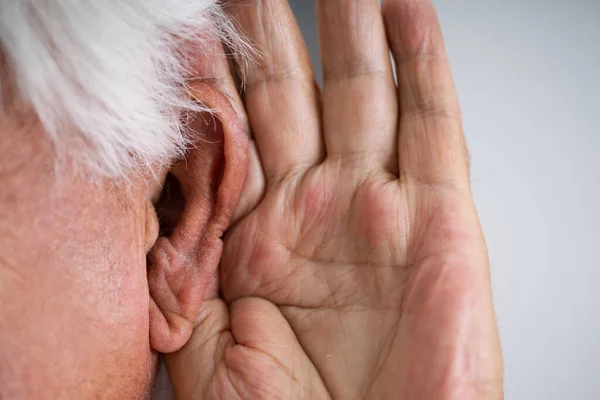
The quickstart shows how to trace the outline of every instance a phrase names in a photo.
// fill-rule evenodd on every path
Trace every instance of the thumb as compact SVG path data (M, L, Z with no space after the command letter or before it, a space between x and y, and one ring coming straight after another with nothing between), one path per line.
M226 348L235 342L230 331L230 320L228 307L221 299L217 298L203 301L190 340L181 349L176 352L164 355L164 361L172 383L176 399L196 399L203 398L214 376L217 366L223 359L223 355Z

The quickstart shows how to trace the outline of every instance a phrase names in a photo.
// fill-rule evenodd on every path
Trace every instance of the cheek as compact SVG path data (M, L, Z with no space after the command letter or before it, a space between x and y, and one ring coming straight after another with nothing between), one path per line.
M140 398L150 389L156 368L156 355L152 353L149 345L148 320L148 291L145 279L145 263L127 253L118 263L58 266L53 263L32 274L20 274L19 284L1 290L0 299L5 306L0 311L0 342L4 343L0 351L0 382L13 381L15 393L21 393L25 384L29 398L94 398L101 392L103 398ZM3 362L8 372L10 376L3 376ZM108 260L117 261L117 257L110 256Z
M89 323L73 339L79 346L81 353L92 347L93 357L89 357L87 376L101 377L107 380L100 385L104 388L115 388L116 399L126 398L122 388L130 388L132 397L148 390L154 377L157 356L151 351L149 343L149 293L148 289L143 224L137 213L131 213L125 218L121 215L111 217L112 225L107 235L103 235L98 241L96 262L88 266L88 272L75 273L72 291L80 293L81 303L76 307L82 314L75 319ZM103 375L98 375L98 370L103 370ZM103 397L110 398L104 390Z
M126 387L140 391L147 392L153 380L156 369L157 356L151 350L149 343L149 298L144 249L138 246L133 250L142 254L132 258L133 251L124 252L125 257L119 271L114 273L106 280L110 283L99 293L89 297L89 308L86 312L85 318L95 321L96 327L94 331L97 336L83 344L98 343L98 348L102 351L94 361L93 371L102 366L106 368L107 377L113 381L109 384L104 382L103 387ZM122 394L116 393L118 398L126 398Z
M63 202L48 205L51 211L23 225L37 227L26 235L12 237L14 242L2 241L2 249L8 249L7 259L14 261L16 274L3 274L0 264L0 355L0 386L9 381L7 390L26 398L80 398L133 399L142 398L149 390L155 375L157 358L149 347L149 302L144 245L144 220L134 207L111 206L107 209L77 209L77 204ZM97 201L80 197L80 205L115 204L107 200Z

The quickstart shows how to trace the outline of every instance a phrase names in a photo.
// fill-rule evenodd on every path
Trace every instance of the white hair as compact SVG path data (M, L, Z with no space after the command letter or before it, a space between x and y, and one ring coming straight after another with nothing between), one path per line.
M243 50L244 44L216 0L0 0L0 49L12 78L8 85L14 85L19 98L32 108L52 140L58 154L67 154L90 171L103 176L122 176L133 169L164 164L183 154L188 143L181 120L181 112L202 108L187 94L186 81L190 78L189 47L217 37L238 50Z

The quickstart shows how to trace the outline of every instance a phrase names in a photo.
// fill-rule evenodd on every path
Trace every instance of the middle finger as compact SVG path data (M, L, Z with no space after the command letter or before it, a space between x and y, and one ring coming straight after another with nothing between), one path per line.
M323 121L326 149L329 158L344 159L362 164L363 162L383 168L391 172L397 172L397 148L396 144L397 110L397 98L390 57L382 16L377 0L317 0L317 13L324 82L323 89Z

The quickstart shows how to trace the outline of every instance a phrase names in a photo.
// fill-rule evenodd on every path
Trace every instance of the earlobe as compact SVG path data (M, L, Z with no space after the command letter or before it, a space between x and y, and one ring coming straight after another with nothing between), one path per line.
M157 352L168 353L176 351L187 342L192 332L198 309L207 296L206 290L215 278L222 251L221 236L227 227L240 195L245 179L247 159L247 138L232 106L224 95L206 83L197 83L192 89L193 95L213 111L209 117L198 115L190 126L198 138L183 160L174 165L170 173L179 183L184 201L180 216L169 236L160 236L150 251L148 278L151 299L150 310L150 344Z

